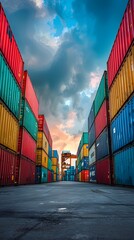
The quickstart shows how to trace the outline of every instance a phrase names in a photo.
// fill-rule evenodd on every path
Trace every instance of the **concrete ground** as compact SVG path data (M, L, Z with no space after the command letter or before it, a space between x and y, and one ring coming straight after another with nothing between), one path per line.
M70 240L68 239L77 240L77 239L84 240L91 239L96 240L107 239L109 240L114 239L129 240L134 240L134 189L130 188L116 187L112 187L101 185L84 183L68 182L58 182L49 184L35 185L11 187L0 188L0 239L25 240Z

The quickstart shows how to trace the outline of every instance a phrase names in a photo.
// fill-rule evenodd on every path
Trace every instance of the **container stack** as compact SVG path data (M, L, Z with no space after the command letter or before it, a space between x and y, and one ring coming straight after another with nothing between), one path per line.
M75 170L74 166L70 166L69 169L65 170L64 173L63 181L74 181L75 179Z
M53 180L55 182L59 180L59 156L57 150L52 150L52 170L54 171L54 175Z
M16 42L13 34L5 14L1 4L0 5L0 185L12 185L18 183L19 175L19 161L17 157L17 153L19 130L19 122L20 113L21 95L22 85L23 71L24 63Z
M37 144L37 148L36 167L36 183L52 182L53 180L52 161L52 140L48 126L44 115L39 115L38 118L38 133Z
M120 184L134 186L134 1L130 0L128 4L121 23L113 46L107 63L108 73L109 99L110 111L112 150L114 167L114 180L115 184Z
M18 150L20 165L19 184L24 184L35 183L35 179L36 159L36 150L37 142L38 122L38 117L39 105L37 97L29 76L27 71L25 71L23 75L22 88L22 98L21 105L20 126L19 135Z
M82 135L78 148L77 153L77 161L78 167L79 181L82 182L89 182L89 166L88 149L88 133L86 132L85 131Z

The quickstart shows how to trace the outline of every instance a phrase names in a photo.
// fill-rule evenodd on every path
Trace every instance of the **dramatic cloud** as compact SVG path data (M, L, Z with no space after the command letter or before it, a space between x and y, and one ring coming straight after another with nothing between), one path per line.
M64 149L69 149L73 152L76 153L82 131L87 131L87 120L91 105L93 100L103 72L106 68L106 63L125 8L127 0L114 0L110 1L106 0L44 0L1 0L12 28L16 39L25 62L25 67L29 72L40 102L40 112L45 114L51 131L54 144L53 147L58 149L60 153Z

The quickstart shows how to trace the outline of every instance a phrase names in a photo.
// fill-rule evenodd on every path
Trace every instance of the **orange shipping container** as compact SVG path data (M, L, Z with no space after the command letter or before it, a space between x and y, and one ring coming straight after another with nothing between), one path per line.
M89 153L88 155L88 144L84 144L81 150L81 159L82 161L83 157L88 157Z
M48 155L48 142L46 137L44 133L44 132L39 131L38 133L37 144L37 148L43 149Z
M44 150L39 149L38 148L36 153L37 153L36 161L36 165L40 165L46 168L47 168L48 162L48 156L45 152Z
M79 174L79 182L81 182L81 171Z
M1 144L14 151L17 152L18 143L19 129L19 124L18 122L12 114L8 111L4 105L0 102L0 144Z
M126 57L118 74L110 89L110 120L112 120L117 113L124 104L128 99L134 91L134 45L133 45L130 50Z
M58 166L58 159L56 158L52 158L52 165L57 166Z
M57 167L56 166L52 166L52 170L53 170L55 174L56 172Z
M56 175L54 172L54 182L56 182L57 173Z

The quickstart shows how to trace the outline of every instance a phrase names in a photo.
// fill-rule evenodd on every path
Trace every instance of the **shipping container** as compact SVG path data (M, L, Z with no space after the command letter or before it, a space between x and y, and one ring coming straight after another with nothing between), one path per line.
M49 171L50 170L51 172L52 166L52 160L48 157L47 167Z
M94 121L95 117L94 106L94 101L93 104L92 104L90 112L88 118L88 131L89 131Z
M95 133L96 139L108 124L109 126L109 105L107 100L105 100L102 105L95 119Z
M52 173L49 169L48 171L48 183L51 183L52 181Z
M79 182L81 182L81 172L79 172Z
M37 148L42 149L48 154L48 141L44 133L44 132L39 131L38 133L37 142Z
M96 140L96 160L99 160L109 155L110 153L110 148L109 150L110 145L109 138L108 128L105 128L104 130Z
M36 160L36 142L27 131L25 128L20 127L19 132L18 148L18 153L26 157L35 162Z
M44 115L39 115L38 118L38 129L39 131L43 131L44 132L50 146L52 149L52 140L48 126Z
M38 183L47 183L48 181L48 170L45 168L41 166L36 166L36 178L35 182Z
M110 186L111 182L111 177L110 162L110 158L108 157L104 159L100 159L102 160L96 162L96 175L97 183L102 184L109 184Z
M26 159L25 158L21 156L20 159L20 164L19 179L19 184L34 184L35 182L35 170L36 166L34 162L30 160Z
M21 108L20 124L21 126L25 127L32 137L36 140L37 140L38 124L38 123L32 111L31 110L29 105L26 100L22 99Z
M52 149L49 144L48 149L48 154L49 158L52 158Z
M112 146L112 152L114 152L118 150L128 144L134 141L134 94L133 96L125 105L120 111L118 114L114 119L111 124L111 128Z
M88 150L88 144L84 144L81 150L80 155L81 159L85 158L83 157L88 157L88 153L89 155Z
M59 159L58 151L56 150L52 150L52 157L55 158Z
M17 83L14 77L4 59L2 55L0 53L0 99L6 104L10 111L14 114L17 119L19 119L20 113L20 105L21 95L21 91L18 84Z
M21 55L16 42L10 26L3 9L1 3L0 4L0 51L2 51L3 55L5 58L16 79L19 85L21 86L22 84L23 71L24 63Z
M58 181L57 180L57 175L58 174L54 173L54 182Z
M90 182L96 182L96 164L93 164L95 165L90 166L89 170L90 174Z
M90 175L89 170L82 170L81 173L81 182L89 182L90 179Z
M90 148L89 153L89 165L94 164L92 163L96 162L96 149L95 144Z
M95 141L95 125L94 122L88 134L89 138L89 150L94 143Z
M109 87L110 87L123 61L125 56L128 51L131 44L134 39L134 2L133 0L129 0L127 7L125 12L121 23L115 40L109 57L107 65L108 73L108 83Z
M117 113L128 99L134 91L134 45L133 45L127 55L121 67L119 72L114 81L110 89L109 99L110 109L110 119L112 120L115 116Z
M22 92L24 97L27 101L31 109L34 114L34 115L36 118L37 120L38 118L39 108L39 104L38 99L36 95L36 93L34 89L31 81L27 71L24 71L23 77Z
M88 170L89 168L89 159L90 158L86 157L82 159L81 164L81 170Z
M80 153L81 149L83 146L83 145L88 144L88 132L83 132L80 142L78 148L77 153L77 157Z
M104 73L100 82L95 98L94 102L95 110L95 116L96 116L105 99L109 98L108 97L108 90L107 75L107 71L104 71Z
M37 154L36 159L36 165L40 166L41 165L45 168L49 167L48 166L48 156L45 151L41 149L37 149L36 156Z
M134 186L134 145L132 145L122 150L115 154L114 155L114 172L115 184L119 184L126 185Z
M10 113L4 105L0 102L0 144L1 144L10 149L16 152L17 152L18 144L19 128L19 124L15 117Z
M57 167L52 165L52 169L56 175L57 172Z
M0 186L4 186L13 185L18 183L19 171L19 161L17 157L17 154L4 148L1 145L0 148Z
M58 164L58 159L53 157L52 160L52 164L53 166L57 166Z

